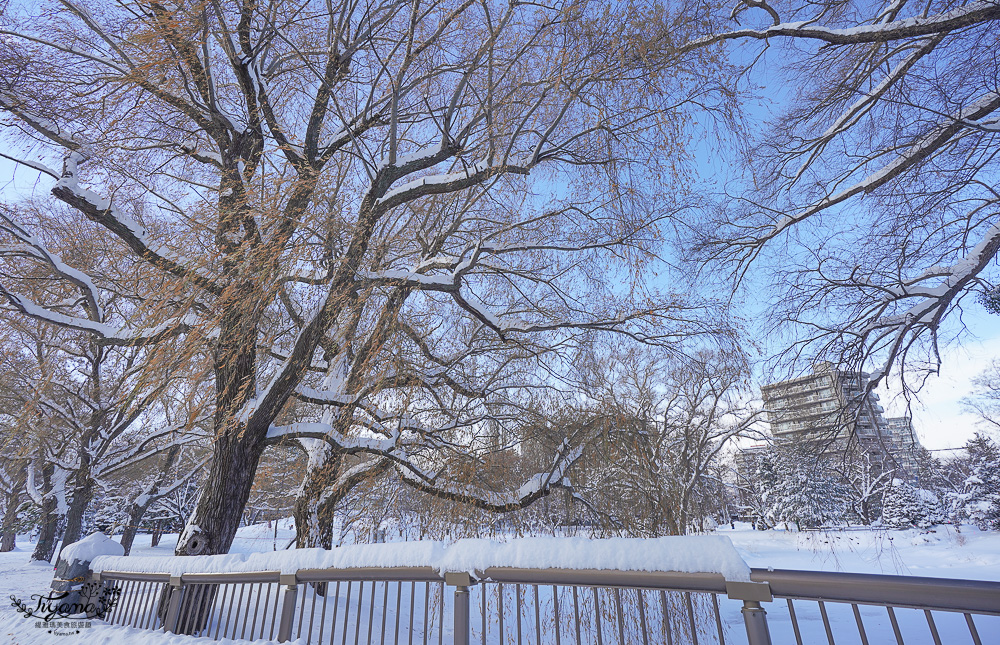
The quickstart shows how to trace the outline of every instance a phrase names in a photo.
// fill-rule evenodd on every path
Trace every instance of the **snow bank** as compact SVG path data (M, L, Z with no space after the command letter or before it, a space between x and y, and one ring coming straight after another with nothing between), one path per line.
M346 546L331 550L307 549L280 552L181 557L98 557L90 564L93 571L117 571L180 574L273 571L289 573L308 568L405 567L428 566L442 572L482 571L490 567L620 570L627 571L671 571L689 573L717 573L732 581L749 581L750 569L736 551L728 536L675 536L651 539L602 539L539 537L516 539L504 542L482 539L465 539L452 543L425 541Z
M66 546L60 554L60 558L71 565L75 559L84 562L90 562L100 556L113 556L120 557L124 555L124 548L117 542L98 531L78 541Z
M223 638L217 640L207 637L196 637L122 626L107 625L97 620L87 621L92 627L80 629L60 628L35 628L35 619L26 619L16 614L2 614L0 618L0 634L6 635L11 643L18 645L71 645L85 642L89 645L134 645L139 642L145 645L269 645L277 642L272 640L259 639L252 641L243 639ZM305 645L307 639L303 637L290 641L286 645ZM59 624L66 624L70 621L61 620L53 622Z

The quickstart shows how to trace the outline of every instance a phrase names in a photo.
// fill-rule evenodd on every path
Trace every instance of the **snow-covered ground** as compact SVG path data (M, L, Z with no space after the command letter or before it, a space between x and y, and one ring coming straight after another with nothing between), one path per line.
M752 568L792 569L956 578L993 581L1000 581L1000 533L980 531L972 526L936 526L931 529L890 530L790 531L777 530L755 531L738 522L736 530L720 526L717 533L730 537L738 552Z
M737 551L751 567L858 572L974 579L1000 581L1000 533L981 532L971 527L939 526L932 530L882 531L863 530L802 532L774 530L760 533L738 523L736 529L721 527L718 533L731 539ZM108 626L93 621L90 627L51 630L17 613L12 604L15 598L32 605L31 595L47 592L53 573L52 565L27 563L33 545L22 538L16 551L0 554L0 578L11 601L0 614L0 643L31 645L46 643L105 645L148 643L155 645L174 645L219 642ZM285 549L294 536L294 530L287 521L276 526L260 525L241 529L232 549L234 553L259 553ZM165 557L171 555L176 536L165 536L158 547L150 548L148 535L138 535L132 555ZM775 611L772 619L780 620L780 611ZM738 631L738 625L730 625L730 630Z

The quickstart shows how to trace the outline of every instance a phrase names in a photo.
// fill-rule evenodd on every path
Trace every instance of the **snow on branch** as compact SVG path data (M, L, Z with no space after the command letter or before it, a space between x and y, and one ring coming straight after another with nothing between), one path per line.
M385 212L422 196L454 192L477 185L490 178L509 173L528 175L531 164L492 164L482 161L458 172L430 175L415 179L400 186L389 190L375 201L380 212Z
M583 454L583 446L570 447L568 439L563 441L555 457L551 468L546 472L536 474L529 478L515 491L500 493L485 490L477 486L447 481L438 481L440 474L431 477L418 468L408 467L397 463L396 470L403 481L414 488L434 496L451 501L456 501L493 512L510 512L524 508L558 488L571 489L572 485L567 475L567 471Z
M221 288L215 283L215 277L203 268L194 267L186 258L176 257L173 252L151 240L146 229L115 206L110 199L104 198L79 184L79 166L93 156L93 151L89 143L62 130L59 125L42 116L31 113L23 108L22 102L9 92L0 92L0 107L9 111L46 139L65 149L64 168L52 190L54 196L79 211L89 219L102 225L120 238L138 255L158 268L190 281L213 294L221 294ZM37 164L27 164L52 176L52 171Z
M958 132L967 127L966 122L979 120L1000 108L1000 92L988 92L973 103L963 108L959 112L944 119L934 128L916 141L904 152L890 162L851 186L833 195L813 204L793 215L787 215L779 219L766 234L747 243L743 246L759 247L796 224L820 212L860 194L870 192L879 188L922 161L949 142Z
M288 425L282 426L270 426L266 437L269 442L277 442L292 438L304 438L319 439L325 441L336 448L350 454L356 452L380 454L388 456L399 447L399 434L388 438L356 437L345 437L336 432L331 424L320 422L299 422Z
M995 0L979 0L943 13L927 16L920 16L847 28L827 28L813 25L813 21L804 21L776 24L765 29L743 29L707 36L691 41L680 48L680 54L718 42L746 38L764 40L775 37L792 37L816 40L837 45L876 43L943 33L981 23L994 21L1000 19L1000 3Z
M920 289L900 289L883 298L879 305L883 309L909 298L921 298L903 313L880 317L863 329L861 333L866 337L874 335L880 338L893 338L888 355L881 367L872 374L871 383L875 384L888 374L889 367L900 353L905 350L904 344L909 333L918 333L921 328L935 328L959 295L966 292L969 286L977 277L996 257L1000 249L1000 223L996 223L989 228L978 243L963 260L946 269L935 267L935 274L946 270L945 278L935 287Z
M125 328L117 328L106 323L60 313L39 305L27 297L10 291L0 284L0 293L13 307L26 316L64 328L95 334L107 345L136 347L158 343L162 340L188 332L198 324L199 319L194 313L188 313L152 327L140 330Z
M96 322L104 322L105 314L100 302L97 289L89 276L83 272L66 264L58 255L50 251L40 239L30 233L15 220L4 212L0 211L0 230L6 232L22 242L26 246L31 248L30 254L46 263L53 271L66 278L79 288L87 306L89 317ZM4 255L1 248L0 255Z

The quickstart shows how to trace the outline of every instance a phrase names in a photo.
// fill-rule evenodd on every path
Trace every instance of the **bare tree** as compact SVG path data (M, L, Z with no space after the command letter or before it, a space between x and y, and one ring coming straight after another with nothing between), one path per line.
M704 528L705 513L718 507L717 498L722 483L716 476L718 460L733 438L759 436L760 408L752 405L745 364L735 355L699 351L692 357L660 357L626 352L593 365L584 379L587 393L593 401L594 428L598 433L587 456L577 493L604 517L610 530L638 535L680 534Z
M35 369L19 376L19 388L25 404L31 400L36 423L43 426L50 437L41 456L53 466L55 481L65 482L65 504L57 504L64 519L63 545L81 539L84 517L96 490L117 472L145 460L164 449L198 439L198 432L183 433L191 419L181 419L178 428L155 421L164 414L165 393L178 382L177 361L155 359L145 348L103 345L94 334L47 325L38 328L38 322L29 318L16 321L7 317L8 327L19 330L25 346L34 348ZM113 315L110 310L127 310L130 293L118 291L103 301L90 275L99 275L111 284L126 284L137 279L114 260L98 253L91 236L69 234L53 214L23 212L19 213L0 207L0 239L7 243L0 247L0 264L6 269L16 266L18 270L0 286L0 292L30 294L33 300L51 302L53 316L80 307L94 326L107 326ZM33 219L38 229L45 231L45 238L30 234L22 222ZM76 267L70 267L62 258L76 257Z
M684 113L691 99L712 100L686 69L708 74L717 68L711 55L686 67L654 64L637 45L648 28L650 12L584 2L514 3L467 0L344 2L287 1L97 2L62 0L8 10L0 34L24 69L0 94L0 104L30 150L11 157L55 181L51 195L103 229L102 242L158 273L139 301L114 323L97 324L80 309L56 315L54 305L5 289L2 295L24 315L96 335L100 345L140 346L182 336L190 343L189 356L210 356L214 381L214 452L207 484L176 549L178 554L221 553L229 549L267 442L291 438L316 439L331 447L315 461L328 465L317 492L352 481L355 458L366 468L390 468L411 485L440 496L502 508L524 505L547 494L578 452L568 446L523 494L485 500L473 489L448 483L453 462L468 464L490 422L513 423L524 392L542 385L582 330L602 331L657 345L725 329L686 296L617 287L659 247L659 227L682 205L684 190L671 181L683 161ZM283 416L294 399L328 409L307 422L285 424ZM691 29L679 15L678 30Z
M960 311L997 285L996 257L1000 244L1000 196L995 183L1000 145L1000 62L997 58L1000 8L994 1L927 2L896 1L886 2L736 2L730 19L748 24L728 31L722 21L714 21L715 33L685 44L686 48L733 41L752 53L749 78L763 78L779 97L780 116L747 139L745 173L727 197L731 203L706 227L699 244L707 256L728 262L738 283L752 265L771 273L780 288L769 308L776 322L793 325L798 335L788 355L794 358L826 357L851 365L873 365L872 388L894 370L906 381L903 365L935 373L939 365L938 344L961 328ZM768 47L780 43L780 54Z
M972 380L973 390L970 395L962 399L963 407L977 416L982 427L995 436L1000 428L1000 359L993 359L988 367Z

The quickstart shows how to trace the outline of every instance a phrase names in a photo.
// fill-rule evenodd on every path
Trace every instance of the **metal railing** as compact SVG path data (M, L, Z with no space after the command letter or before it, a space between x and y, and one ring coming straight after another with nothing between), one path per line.
M218 638L292 640L333 645L373 643L394 645L592 643L596 645L746 643L844 644L989 643L1000 635L1000 583L898 576L753 569L750 582L727 582L721 575L662 572L489 568L473 576L468 573L440 573L428 567L304 569L288 575L275 572L171 575L106 571L96 575L94 580L120 588L120 603L106 616L109 623Z

